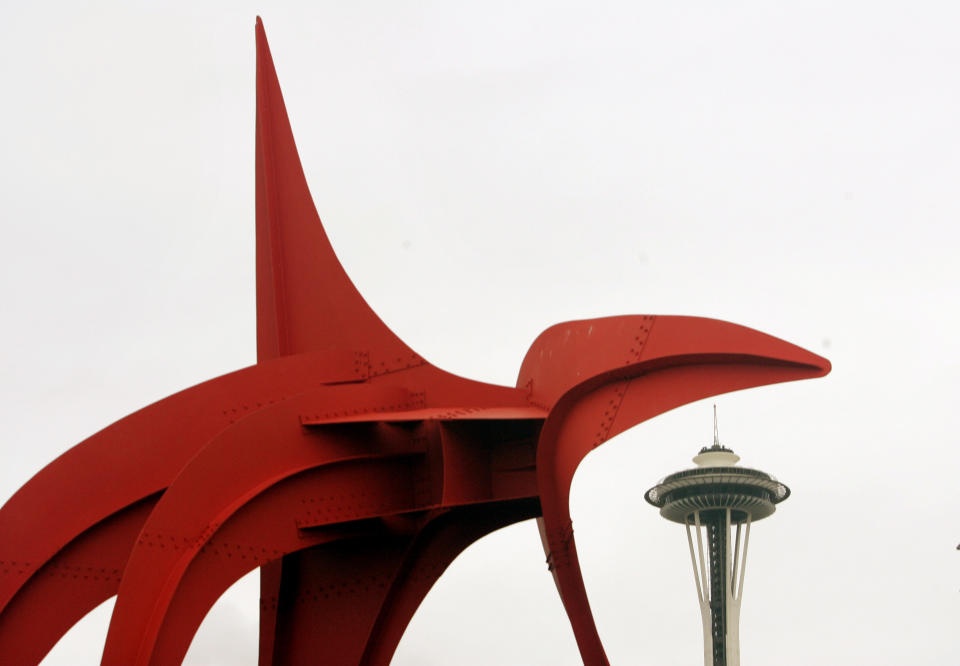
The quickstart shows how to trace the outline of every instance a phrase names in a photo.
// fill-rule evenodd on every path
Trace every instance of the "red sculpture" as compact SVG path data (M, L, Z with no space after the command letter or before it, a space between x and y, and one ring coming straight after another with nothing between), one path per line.
M622 316L557 324L539 336L523 360L516 387L488 385L451 375L429 364L394 335L362 299L336 259L308 192L262 25L257 21L256 230L258 364L184 390L132 414L78 444L40 471L0 509L0 664L36 664L73 624L108 597L118 595L101 663L116 666L179 664L199 624L216 599L236 580L258 566L261 570L260 664L388 664L414 611L451 561L473 541L507 524L537 518L547 558L585 664L607 664L583 586L568 506L570 483L580 461L596 446L634 425L684 403L731 390L826 375L829 361L764 333L721 321L678 316Z

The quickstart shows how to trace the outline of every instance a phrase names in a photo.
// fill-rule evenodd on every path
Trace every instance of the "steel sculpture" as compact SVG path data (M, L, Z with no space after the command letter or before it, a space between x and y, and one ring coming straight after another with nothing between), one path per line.
M452 560L481 536L517 521L537 518L551 571L586 665L607 664L584 589L568 506L570 482L581 459L610 437L671 408L722 392L827 374L829 361L774 337L723 321L680 316L621 316L556 324L537 337L522 363L516 387L490 385L454 376L429 364L393 334L361 297L335 257L308 192L262 25L257 19L256 202L257 364L178 392L112 424L64 453L37 474L0 509L0 664L36 664L74 623L110 596L118 594L101 663L110 666L159 666L180 663L204 614L232 583L258 566L261 571L260 664L387 664L416 608Z

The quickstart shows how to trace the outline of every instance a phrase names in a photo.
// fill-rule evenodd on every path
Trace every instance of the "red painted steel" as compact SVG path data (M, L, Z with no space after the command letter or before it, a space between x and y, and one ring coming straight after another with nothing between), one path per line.
M179 664L205 614L226 588L250 570L261 567L260 664L387 664L413 614L437 578L461 551L485 534L520 520L537 517L548 561L585 664L607 664L580 574L568 503L572 475L590 450L633 425L687 402L735 389L826 375L830 362L803 349L750 329L716 320L670 316L624 316L564 323L549 328L534 342L522 365L516 387L494 386L456 377L427 363L393 334L363 300L336 259L308 192L262 25L257 19L256 197L258 364L177 393L120 420L66 452L31 479L0 510L0 664L36 664L68 628L103 600L118 594L101 664L117 666Z

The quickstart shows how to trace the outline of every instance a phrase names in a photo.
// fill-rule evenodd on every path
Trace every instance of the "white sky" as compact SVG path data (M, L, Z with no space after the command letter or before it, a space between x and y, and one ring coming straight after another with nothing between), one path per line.
M64 449L149 401L255 361L253 234L254 16L262 13L314 199L344 266L377 311L413 348L440 367L474 378L512 385L526 348L542 329L562 320L616 314L692 314L731 320L779 336L831 358L835 369L826 379L762 388L719 398L721 438L750 464L776 474L794 494L751 538L742 621L743 663L947 664L956 662L960 616L957 423L958 179L960 175L960 11L954 2L687 2L268 3L6 3L0 31L0 189L4 242L0 244L0 421L3 425L0 502ZM697 664L701 658L700 625L684 536L642 501L642 492L711 441L711 402L701 402L640 425L589 456L574 482L572 510L587 588L612 663ZM491 535L462 556L428 597L396 653L397 665L576 664L579 656L546 568L533 522ZM257 582L249 576L220 600L199 633L186 663L206 666L256 663ZM102 606L57 646L45 665L97 663L110 611Z

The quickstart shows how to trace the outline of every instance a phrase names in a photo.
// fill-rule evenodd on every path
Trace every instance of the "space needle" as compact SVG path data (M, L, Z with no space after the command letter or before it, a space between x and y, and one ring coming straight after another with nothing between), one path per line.
M740 666L739 619L748 544L752 523L772 515L778 503L790 496L790 489L763 471L735 466L740 459L731 449L720 445L714 406L714 441L712 446L703 448L692 460L698 467L677 472L666 477L644 495L647 502L658 508L665 519L685 525L703 625L705 666Z

